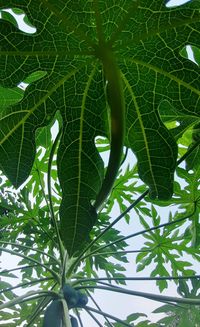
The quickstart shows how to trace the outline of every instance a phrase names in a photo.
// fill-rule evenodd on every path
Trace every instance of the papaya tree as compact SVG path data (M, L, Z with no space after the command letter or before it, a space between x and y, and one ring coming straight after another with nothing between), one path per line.
M18 257L17 264L8 269L5 258L1 267L0 314L2 326L82 327L87 322L82 318L84 311L92 320L92 326L198 326L200 305L198 265L200 260L199 190L200 170L200 116L199 112L200 82L199 66L200 62L199 38L200 22L200 0L192 0L180 5L173 6L163 0L90 0L86 1L40 0L2 0L0 6L0 167L1 171L0 190L0 250L3 258ZM111 293L145 299L166 303L153 312L165 315L155 323L144 312L135 312L132 305L126 319L102 310L95 298L96 290L100 290L107 297ZM155 281L158 292L141 292L140 280ZM125 266L129 261L138 275L127 276ZM178 296L160 293L170 290L170 281L177 288ZM130 281L138 281L137 288L130 287ZM121 222L126 224L126 229L120 230ZM141 276L140 271L147 271L147 276ZM134 216L137 222L134 226Z

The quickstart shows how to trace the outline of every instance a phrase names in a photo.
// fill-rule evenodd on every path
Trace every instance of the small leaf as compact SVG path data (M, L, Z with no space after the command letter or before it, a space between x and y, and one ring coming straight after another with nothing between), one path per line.
M1 110L5 109L10 106L16 104L22 100L24 95L24 91L21 89L17 87L13 88L14 89L6 88L0 86L0 102Z

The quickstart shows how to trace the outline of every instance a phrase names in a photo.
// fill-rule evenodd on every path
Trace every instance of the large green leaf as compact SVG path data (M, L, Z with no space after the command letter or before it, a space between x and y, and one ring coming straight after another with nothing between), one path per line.
M115 1L73 1L53 0L47 1L43 0L17 1L1 1L0 9L15 8L15 13L26 13L25 21L36 28L35 32L30 33L19 30L17 22L10 13L2 11L0 46L0 66L1 72L0 83L5 91L2 97L6 99L7 90L15 89L20 82L27 81L32 83L25 91L23 100L16 105L0 108L0 167L16 187L22 184L29 175L34 161L35 153L35 133L39 127L46 126L52 121L56 111L60 111L63 121L63 133L58 151L58 174L63 194L63 198L60 211L62 238L71 255L78 249L86 238L96 219L96 214L92 204L100 190L103 178L103 163L94 145L95 137L99 135L110 137L105 91L106 84L103 70L109 71L108 56L112 67L112 58L116 59L119 70L119 77L123 90L123 96L126 103L126 139L125 144L133 150L137 157L139 176L150 187L150 197L164 199L170 198L173 192L173 175L176 163L177 145L171 133L165 126L160 117L158 109L162 100L168 101L178 113L199 116L197 107L200 93L197 66L181 56L180 52L186 44L197 45L200 16L199 11L199 1L195 0L181 7L170 9L161 0ZM109 105L116 104L115 96L121 100L120 96L114 94L114 82ZM34 79L36 72L43 72L38 81ZM120 122L112 122L112 127L118 126Z
M135 151L139 161L138 165L140 177L150 186L150 193L153 198L157 196L164 199L171 196L172 192L172 176L170 176L169 171L173 171L175 163L176 151L176 146L171 135L164 127L161 121L157 110L160 103L164 100L168 100L175 108L178 115L183 114L199 116L198 109L199 93L199 73L197 72L196 65L187 60L182 60L179 51L187 44L195 43L198 37L199 23L199 14L197 10L199 3L198 1L192 1L190 5L190 10L188 5L183 7L185 9L175 8L167 11L162 1L139 1L140 4L132 19L130 19L128 27L122 32L123 38L118 51L123 55L124 60L123 77L126 87L127 101L127 125L128 131L127 135L129 146ZM158 168L165 166L161 170ZM131 109L134 105L135 110Z
M76 74L75 79L81 82L79 86L79 91L77 91L75 86L70 90L71 81L65 85L68 92L65 99L66 111L62 113L63 117L64 129L63 135L58 152L58 176L60 181L63 194L60 210L61 220L61 233L70 254L76 249L77 245L82 243L96 221L96 214L95 210L91 204L91 200L95 200L97 192L100 188L103 175L102 165L102 161L95 146L94 139L101 130L103 111L99 110L99 115L97 110L105 107L104 99L101 95L102 80L95 66L87 72L86 67ZM79 107L78 111L75 109Z

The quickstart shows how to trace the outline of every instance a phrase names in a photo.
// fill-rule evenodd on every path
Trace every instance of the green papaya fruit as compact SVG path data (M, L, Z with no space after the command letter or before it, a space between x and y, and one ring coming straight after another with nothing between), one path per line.
M70 316L71 323L72 327L78 327L78 323L76 318L72 316Z
M43 327L62 327L62 323L63 309L62 302L58 299L54 300L53 300L47 308L45 312L43 323Z
M69 285L64 285L63 290L64 297L67 303L69 309L76 307L78 302L78 294L76 290L72 287Z
M84 294L79 291L78 292L78 300L77 307L84 307L86 306L88 302L88 298L86 294Z

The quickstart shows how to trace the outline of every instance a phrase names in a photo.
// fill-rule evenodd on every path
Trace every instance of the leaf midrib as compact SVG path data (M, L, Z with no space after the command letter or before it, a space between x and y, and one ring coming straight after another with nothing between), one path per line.
M56 84L48 91L46 95L42 97L34 107L30 109L26 115L11 129L9 131L1 141L0 139L0 146L17 130L20 126L24 124L29 117L48 99L56 90L70 78L78 72L82 67L86 65L86 63L85 63L80 66L80 67L73 70L66 75ZM14 115L17 113L13 112L12 115Z
M76 237L77 233L77 223L79 215L79 205L81 197L80 198L81 186L81 181L82 165L81 167L82 161L82 145L83 137L82 139L83 131L84 118L86 99L87 101L87 97L92 80L96 71L97 65L95 65L91 72L87 82L85 88L82 100L81 109L80 123L79 140L78 160L78 176L77 195L76 207L75 218L74 229L73 238L71 244L71 250L73 250Z
M20 147L18 155L19 160L17 160L17 166L16 181L16 185L18 185L18 181L20 168L21 161L21 157L23 145L24 135L24 125L22 125L22 135L20 143Z
M182 80L175 76L170 73L169 73L158 67L151 64L145 62L141 60L139 60L135 58L126 58L125 61L134 63L145 67L149 69L155 71L153 72L158 73L166 77L167 77L175 82L180 85L195 93L200 97L200 91L194 87L190 85ZM123 60L124 62L124 59Z
M68 58L72 57L72 58L80 56L80 57L83 56L84 60L86 56L94 56L94 52L92 51L85 51L87 50L80 51L79 49L72 51L73 50L67 51L68 50L51 51L53 50L47 51L35 51L37 50L31 51L23 51L16 49L16 51L1 51L0 54L1 58L3 56L13 56L18 57L16 56L23 57L59 57L59 56Z
M165 27L157 29L154 29L149 32L145 32L139 36L138 38L136 33L136 36L135 34L133 39L131 39L131 43L133 45L131 46L136 45L142 41L148 40L150 38L154 36L158 36L164 32L166 32L170 30L176 29L177 27L186 26L191 27L188 25L193 24L199 22L200 22L200 15L199 17L195 19L193 18L181 21L181 22L173 24L174 25L169 25ZM130 40L125 41L127 42L123 42L123 47L129 46L130 48ZM123 41L123 38L119 38L114 41L116 42L122 39ZM121 49L121 43L119 47L117 44L117 48L120 47ZM123 33L123 31L120 32Z
M123 73L121 71L121 75L132 99L134 104L135 109L137 114L138 119L141 129L145 146L145 150L147 155L147 157L149 164L149 168L152 178L155 189L157 194L158 194L158 192L156 182L154 176L153 169L152 171L151 155L150 155L148 143L146 135L145 130L140 112L139 107L137 103L136 98L133 91L131 86ZM133 123L134 125L134 122Z

